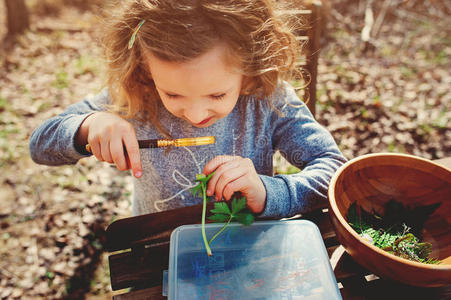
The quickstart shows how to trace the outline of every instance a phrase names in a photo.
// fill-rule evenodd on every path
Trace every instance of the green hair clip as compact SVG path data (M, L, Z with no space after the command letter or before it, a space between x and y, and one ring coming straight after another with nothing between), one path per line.
M128 45L128 49L131 49L132 48L136 38L136 36L139 30L145 22L145 20L141 20L140 22L134 31L129 41Z

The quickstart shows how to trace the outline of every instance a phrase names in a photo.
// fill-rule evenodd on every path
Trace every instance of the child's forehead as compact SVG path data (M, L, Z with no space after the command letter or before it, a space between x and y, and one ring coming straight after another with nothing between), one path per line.
M205 95L219 92L217 91L225 92L241 81L242 73L240 69L232 65L228 64L224 56L224 47L215 47L202 55L185 62L174 62L162 60L151 53L148 54L147 63L148 70L158 89L169 92L185 95Z
M164 65L169 67L180 66L190 66L193 68L198 68L204 65L216 65L220 64L228 69L238 71L236 70L241 70L239 57L226 43L218 42L218 43L198 56L190 58L185 57L182 52L180 55L180 59L170 60L163 58L152 50L148 50L144 52L144 61L148 68L157 63L160 65Z

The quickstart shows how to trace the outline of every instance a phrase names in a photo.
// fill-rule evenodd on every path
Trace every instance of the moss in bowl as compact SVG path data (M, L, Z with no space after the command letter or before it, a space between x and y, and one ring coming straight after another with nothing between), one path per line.
M339 240L349 254L360 264L380 277L390 279L415 286L432 287L451 284L451 170L425 159L410 155L389 153L362 155L349 161L339 169L333 177L329 189L329 209L331 220ZM420 207L436 207L425 220L419 233L422 240L431 244L431 256L442 262L438 264L427 264L406 259L392 254L377 247L356 232L348 222L348 214L350 206L355 204L367 212L374 212L381 216L385 215L387 204L394 199L410 210Z

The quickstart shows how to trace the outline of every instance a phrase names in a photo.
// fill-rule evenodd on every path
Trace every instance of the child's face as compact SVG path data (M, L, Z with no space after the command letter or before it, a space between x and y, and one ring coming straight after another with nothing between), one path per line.
M147 57L147 63L153 78L157 90L166 109L176 117L184 119L192 125L201 128L210 126L220 119L228 115L234 107L238 99L240 93L243 76L236 69L226 62L225 46L220 45L215 47L199 57L187 62L179 63L163 61L150 54Z

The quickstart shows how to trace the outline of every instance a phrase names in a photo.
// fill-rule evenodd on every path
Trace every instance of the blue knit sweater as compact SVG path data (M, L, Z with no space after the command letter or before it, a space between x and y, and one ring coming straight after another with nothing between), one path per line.
M216 136L216 144L193 147L175 147L168 151L162 148L152 149L140 149L144 176L133 179L134 187L132 213L137 215L202 203L200 197L194 197L190 189L195 185L195 175L202 172L204 165L211 159L218 155L237 155L251 159L266 189L267 194L266 205L261 217L287 217L326 205L328 185L333 174L345 160L329 132L315 121L308 109L297 96L291 86L285 84L279 89L270 106L267 99L258 99L252 96L241 96L231 113L207 128L196 128L169 113L163 105L159 105L160 122L171 134L174 138L202 136ZM74 137L83 120L93 112L105 109L110 100L107 89L91 99L86 99L70 106L61 114L45 121L32 134L30 140L30 152L34 161L41 164L52 165L73 164L90 154L79 152L74 145ZM303 171L292 175L273 175L273 154L277 149L287 160ZM132 120L138 139L164 138L150 122Z

